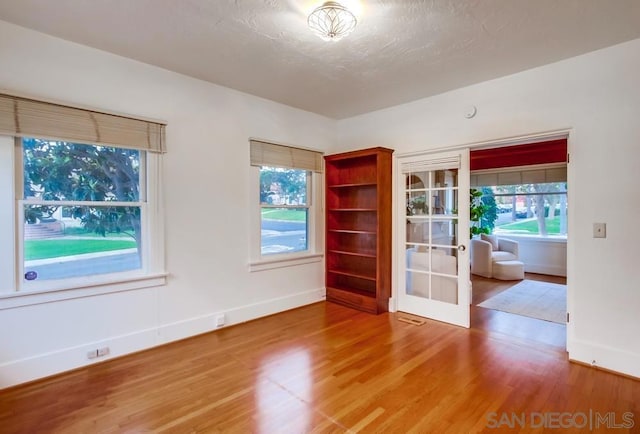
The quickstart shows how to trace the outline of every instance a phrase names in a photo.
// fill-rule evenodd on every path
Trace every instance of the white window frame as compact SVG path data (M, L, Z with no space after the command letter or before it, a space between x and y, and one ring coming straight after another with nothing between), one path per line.
M262 220L261 213L264 206L260 201L260 168L256 166L250 166L250 215L250 257L249 270L253 272L305 264L321 261L323 257L322 248L324 222L323 217L322 192L323 174L311 171L308 172L307 185L308 194L307 201L307 250L289 253L280 253L261 255L261 226ZM306 206L285 206L269 205L270 208L302 208Z
M0 190L0 260L8 266L0 268L0 310L23 306L162 285L166 284L166 275L164 263L164 223L161 196L161 154L140 150L141 159L140 202L108 203L110 205L141 206L142 244L142 265L140 269L126 272L95 275L55 280L26 282L22 277L24 273L23 249L24 231L24 205L39 204L45 201L23 198L23 189L22 144L20 139L0 134L0 185L9 186ZM10 276L5 271L8 267L11 271Z
M0 189L0 294L7 294L15 291L15 282L16 270L15 266L16 250L15 245L16 237L14 233L14 221L15 217L14 206L14 194L15 190L14 179L14 141L13 137L0 135L0 186L7 186Z

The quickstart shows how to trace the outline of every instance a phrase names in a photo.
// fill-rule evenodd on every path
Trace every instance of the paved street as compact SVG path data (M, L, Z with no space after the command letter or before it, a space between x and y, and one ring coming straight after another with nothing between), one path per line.
M33 261L25 266L25 272L36 271L38 281L76 277L127 271L138 269L141 265L137 252L131 252L130 248L126 253L118 254L112 251L104 255L81 255L72 258L64 257L59 261L52 260L42 261ZM305 222L270 220L265 219L262 223L262 254L275 253L293 252L307 249Z
M272 253L293 252L302 250L306 250L306 233L305 222L274 220L263 219L261 231L262 243L262 254Z
M132 253L116 254L87 258L77 257L77 259L64 261L33 265L25 267L25 273L31 271L37 272L37 280L48 280L75 277L134 270L140 267L140 261L137 252Z

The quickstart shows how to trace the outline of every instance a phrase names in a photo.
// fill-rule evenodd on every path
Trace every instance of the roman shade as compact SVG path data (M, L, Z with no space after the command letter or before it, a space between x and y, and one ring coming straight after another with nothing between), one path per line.
M401 168L401 173L406 174L438 170L453 169L460 169L460 155L455 155L453 156L445 157L422 160L402 163Z
M259 166L280 167L312 171L321 173L323 170L323 160L321 152L270 143L258 140L250 139L250 164L253 166Z
M567 181L567 170L566 165L555 167L538 167L534 168L526 167L514 170L489 171L473 172L470 178L470 183L471 187L514 185L546 183L558 183Z
M0 134L4 134L21 137L33 137L83 143L106 145L143 150L154 152L165 152L165 124L78 108L20 97L0 93Z
M567 139L563 138L554 140L495 148L472 150L470 153L470 171L537 165L560 163L567 163Z

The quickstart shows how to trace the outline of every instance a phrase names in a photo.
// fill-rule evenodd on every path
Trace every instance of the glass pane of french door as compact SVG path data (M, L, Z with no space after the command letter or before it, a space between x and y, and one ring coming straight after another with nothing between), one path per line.
M406 207L406 238L405 245L406 259L405 294L412 296L456 305L459 303L458 296L458 202L459 189L458 182L458 169L448 169L444 170L426 170L404 174Z

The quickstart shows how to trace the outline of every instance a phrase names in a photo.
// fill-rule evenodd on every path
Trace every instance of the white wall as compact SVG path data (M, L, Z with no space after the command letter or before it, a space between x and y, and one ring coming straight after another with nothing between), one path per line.
M137 62L34 32L0 21L0 88L22 94L167 121L168 152L164 158L168 285L164 286L11 309L0 310L0 388L87 364L86 351L99 345L110 345L113 357L215 328L213 318L216 313L225 311L228 325L323 299L324 295L323 262L252 273L248 271L249 247L249 136L323 150L335 146L335 121Z
M638 79L640 68L640 39L521 73L346 120L338 122L339 145L342 150L374 145L395 148L396 154L499 139L570 128L569 145L571 160L568 170L569 194L569 239L567 265L571 317L568 348L571 358L629 374L640 377L640 317L638 313L640 298L637 275L640 239L637 223L640 207L638 192L640 160L640 87ZM607 239L592 239L592 222L607 222ZM468 105L477 105L478 113L474 119L465 119L464 112Z
M525 272L535 273L558 276L566 276L567 270L567 245L566 240L553 238L543 238L522 236L504 235L504 238L508 238L519 242L519 258L524 264L524 268Z

